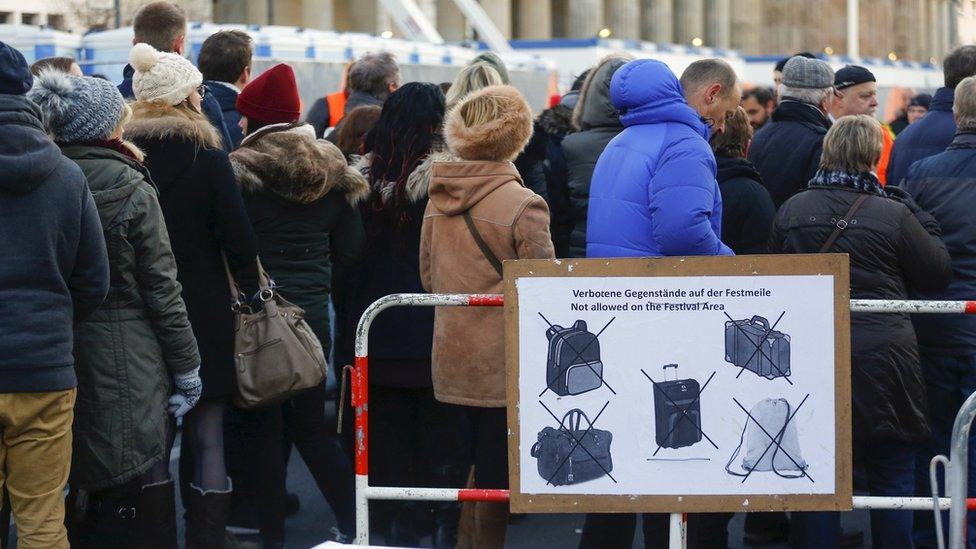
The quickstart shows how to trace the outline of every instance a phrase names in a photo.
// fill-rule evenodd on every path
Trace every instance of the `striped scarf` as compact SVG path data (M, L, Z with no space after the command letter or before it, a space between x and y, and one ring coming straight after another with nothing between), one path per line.
M826 186L843 187L884 197L886 194L876 175L870 172L857 172L818 170L812 179L808 182L808 187Z

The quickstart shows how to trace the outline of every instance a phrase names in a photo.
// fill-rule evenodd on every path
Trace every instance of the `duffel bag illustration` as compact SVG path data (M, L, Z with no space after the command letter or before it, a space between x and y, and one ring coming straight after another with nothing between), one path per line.
M576 484L599 478L610 473L613 468L610 448L613 436L611 432L594 428L586 414L577 408L567 412L557 428L547 426L539 432L537 442L531 447L531 456L536 458L539 476L555 486Z

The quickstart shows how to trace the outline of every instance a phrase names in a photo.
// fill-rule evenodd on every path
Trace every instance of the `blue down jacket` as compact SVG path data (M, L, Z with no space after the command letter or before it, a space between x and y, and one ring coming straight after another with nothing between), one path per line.
M708 143L709 131L696 112L687 105L677 78L665 64L655 60L643 59L628 63L613 75L610 90L611 100L620 113L620 121L626 128L610 141L597 163L592 177L588 215L587 257L639 257L701 255L733 255L731 249L720 241L722 201L716 179L716 162Z

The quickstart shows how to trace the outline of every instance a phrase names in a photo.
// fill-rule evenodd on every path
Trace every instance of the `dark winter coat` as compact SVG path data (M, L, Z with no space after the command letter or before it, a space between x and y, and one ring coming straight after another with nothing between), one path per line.
M817 107L797 101L783 100L772 114L772 122L766 124L755 134L747 157L759 171L764 185L769 192L777 209L793 195L805 188L818 169L822 152L823 140L830 126L829 120Z
M573 225L569 238L569 257L586 257L587 227L587 218L591 179L598 160L610 141L623 131L624 127L610 98L610 84L614 73L628 61L621 58L616 58L599 65L588 79L581 93L575 122L580 130L567 136L562 143L563 154L567 167L567 184Z
M201 355L201 374L204 398L230 396L236 386L234 367L234 317L231 310L231 299L222 258L223 251L233 273L252 267L256 254L256 241L226 153L221 148L219 135L204 117L188 115L186 110L157 103L135 102L133 106L134 118L126 127L126 138L131 139L146 153L146 165L156 186L178 268L178 279L183 288L182 294Z
M539 122L535 121L533 125L533 133L525 148L513 162L523 180L524 185L547 201L549 200L544 165L548 148L549 138L548 133L541 127Z
M74 369L72 324L86 318L104 299L109 287L108 259L96 208L84 176L76 164L67 159L45 133L39 109L26 97L1 94L0 99L0 256L0 312L4 320L0 325L0 393L62 391L75 387L77 382Z
M234 149L232 148L233 141L229 133L223 117L221 105L213 94L211 86L207 86L206 91L202 99L201 107L203 112L216 130L220 138L221 147L228 152ZM130 65L126 65L123 71L123 80L118 86L120 93L128 100L135 100L132 81L135 70Z
M217 81L205 81L207 88L207 92L215 98L221 110L223 121L228 133L231 143L231 150L236 149L240 144L243 138L243 132L240 127L241 115L237 110L236 103L239 93L229 84Z
M75 326L75 354L78 389L73 428L72 485L90 491L118 485L140 475L166 456L167 409L171 375L188 373L200 364L200 358L181 295L176 265L156 191L148 179L148 173L138 161L105 146L73 145L62 148L65 154L83 169L94 197L108 251L112 284L106 300L84 321Z
M333 144L315 138L313 126L279 124L265 127L245 138L240 148L231 155L231 160L258 243L258 253L264 267L275 282L284 298L305 310L305 318L321 342L327 357L331 346L328 307L333 284L333 270L352 265L361 253L363 242L362 223L354 206L368 194L367 182L359 173L347 167L344 156Z
M373 190L363 209L364 224L367 237L367 245L362 259L350 274L350 305L344 333L352 336L361 315L372 302L381 297L395 293L424 293L420 278L419 255L422 222L428 199L428 189L433 163L452 159L450 153L436 152L429 155L407 178L405 191L410 203L402 223L372 211L370 206L381 192ZM431 387L431 354L433 334L434 310L430 307L399 307L387 311L377 317L372 326L368 354L370 358L370 383L390 387ZM371 154L366 154L355 166L369 179ZM347 337L342 353L348 362L354 357L353 338ZM379 182L372 181L370 186L376 189Z
M550 228L557 257L568 257L569 249L569 236L573 226L570 210L567 169L561 141L572 131L572 108L567 105L573 102L568 93L557 105L542 112L537 119L538 125L548 136L544 168L550 212ZM577 96L579 92L570 92Z
M934 291L946 286L952 274L948 253L939 236L939 228L934 219L911 202L873 195L860 206L852 222L829 252L850 254L852 299L907 299L909 287ZM908 314L851 313L851 324L853 424L855 440L881 439L920 442L928 437L925 388L920 369L916 339ZM777 212L770 240L770 253L817 253L835 228L837 219L845 215L859 195L858 191L844 187L812 187L788 200Z
M952 110L954 99L954 89L940 88L935 92L926 115L903 130L896 139L890 156L887 173L887 183L898 186L907 175L910 167L917 161L943 152L952 141L956 131L956 125Z
M973 206L976 202L976 132L960 132L944 152L921 160L912 165L901 187L913 197L919 206L933 215L942 228L942 238L952 258L953 278L947 289L928 293L917 287L913 288L913 299L966 300L976 296L976 227L973 223ZM970 315L933 315L912 315L920 346L945 354L970 356L976 353L976 318Z
M717 178L723 202L722 237L724 242L738 255L766 253L771 228L776 209L768 192L762 185L762 180L758 171L747 159L718 156L716 160L718 169Z

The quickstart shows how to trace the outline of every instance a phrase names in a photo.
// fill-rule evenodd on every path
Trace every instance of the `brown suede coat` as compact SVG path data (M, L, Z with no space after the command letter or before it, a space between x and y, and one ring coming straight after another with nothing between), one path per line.
M421 280L425 289L435 293L502 293L502 280L482 253L460 214L469 211L481 236L499 260L555 258L549 231L549 211L544 199L525 187L512 162L492 161L435 162L429 192L430 198L423 222L420 253ZM441 402L480 407L502 407L506 405L504 330L503 310L496 308L460 308L437 308L435 319L432 361L432 373L435 396Z

